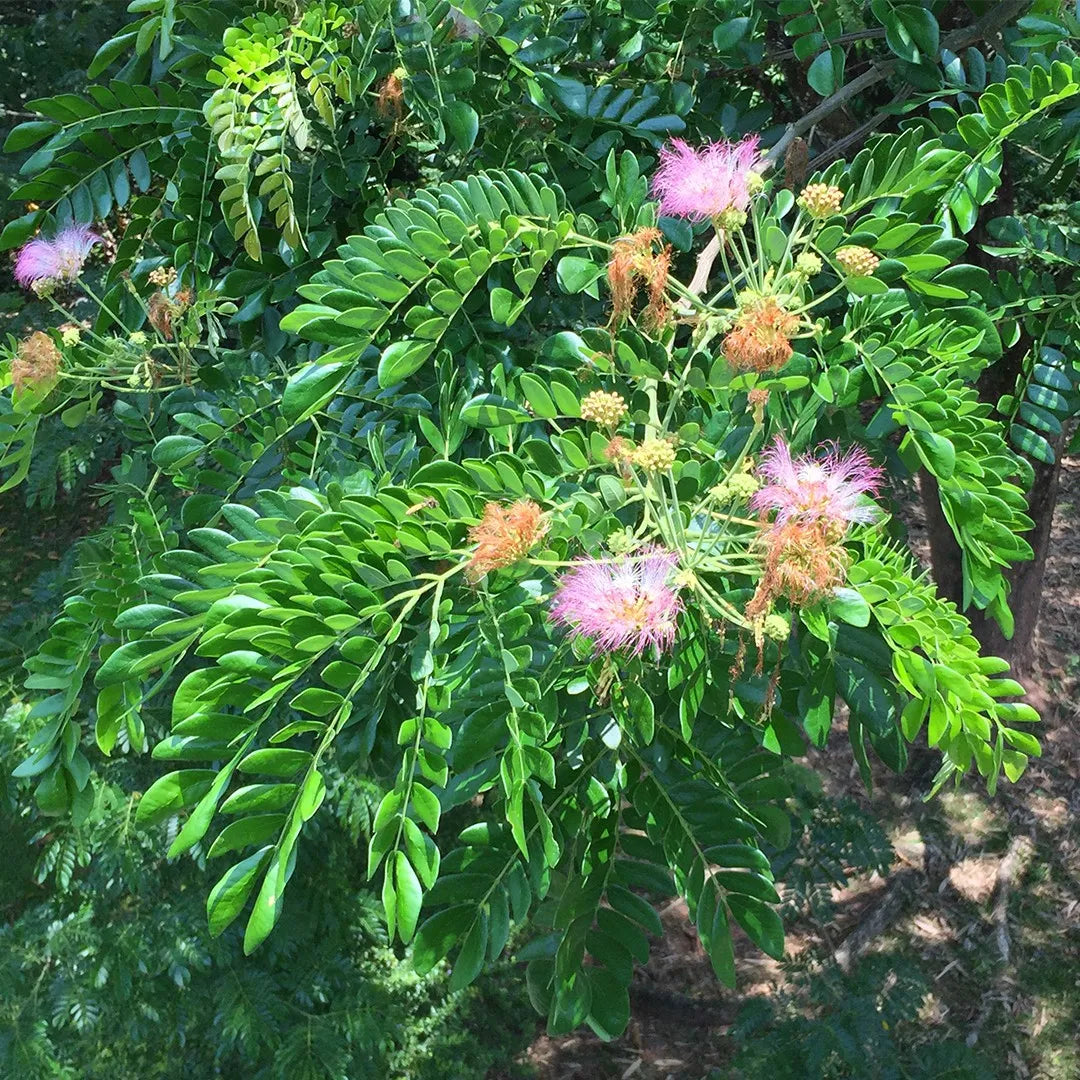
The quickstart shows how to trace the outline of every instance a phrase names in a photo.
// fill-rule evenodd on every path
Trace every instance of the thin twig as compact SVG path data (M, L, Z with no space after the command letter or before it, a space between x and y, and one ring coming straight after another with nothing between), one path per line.
M707 78L729 77L734 73L738 74L750 70L759 70L764 67L797 57L794 49L784 49L771 53L766 53L757 64L741 68L710 68L704 73ZM560 64L561 70L608 72L624 65L628 62L610 59L599 61L565 61ZM882 38L887 34L884 27L874 27L842 34L831 40L832 45L841 45ZM694 58L684 57L687 61Z
M839 35L830 41L830 45L841 45L882 38L886 36L887 30L883 27L875 27L857 31L852 31ZM773 54L767 54L764 59L765 63L774 62L796 58L795 49L786 49Z

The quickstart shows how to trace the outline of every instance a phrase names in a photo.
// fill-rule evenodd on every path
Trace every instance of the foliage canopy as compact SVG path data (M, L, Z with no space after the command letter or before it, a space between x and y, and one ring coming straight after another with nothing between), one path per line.
M510 947L528 964L528 993L554 1033L586 1023L607 1039L626 1028L631 974L660 926L650 900L683 895L720 980L734 981L734 927L773 957L784 952L774 868L789 839L790 760L825 744L841 704L851 750L869 784L871 753L899 770L917 739L941 753L935 788L967 774L1015 780L1039 745L1024 726L1037 718L1002 661L981 654L966 618L915 566L889 508L909 477L928 473L962 555L964 608L981 608L1010 632L1008 568L1032 555L1025 490L1075 406L1077 372L1066 347L1075 305L1067 276L1075 224L993 214L1009 155L1028 155L1050 200L1076 177L1080 59L1068 43L1075 23L1048 3L807 4L465 4L134 0L133 21L98 49L86 91L37 100L5 148L26 157L1 245L14 249L69 222L96 224L108 241L76 283L37 289L58 315L31 371L27 342L10 341L0 423L5 488L43 489L70 482L103 442L121 451L103 487L110 520L79 546L72 589L29 669L25 759L15 771L60 832L103 812L95 760L151 752L154 778L138 800L137 820L174 859L190 853L212 875L205 908L213 934L239 922L250 953L290 914L288 882L334 798L327 777L360 775L381 786L367 857L390 936L408 944L420 972L452 957L451 991L465 987ZM745 199L702 221L662 214L649 183L665 140L737 140L759 131L764 147ZM814 447L860 445L889 472L877 511L824 512L805 504L770 518L768 457L779 436L796 456L795 486L836 466ZM594 649L582 610L559 627L550 604L584 556L612 575L627 642L649 625L650 597L679 607L647 649ZM807 163L803 137L842 108L856 110L863 150L847 135ZM982 402L978 377L1018 347L1027 357L1014 395ZM499 514L529 504L541 515L510 556ZM675 553L677 575L646 587L641 568L660 549ZM90 321L71 314L76 291L95 301ZM487 536L499 558L480 566L475 545ZM878 105L872 91L888 80L900 92ZM839 193L821 210L807 185Z

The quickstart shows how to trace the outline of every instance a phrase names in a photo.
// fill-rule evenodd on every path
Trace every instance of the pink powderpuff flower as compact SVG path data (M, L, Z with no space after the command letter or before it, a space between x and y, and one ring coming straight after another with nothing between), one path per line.
M88 226L73 224L63 228L51 239L37 237L22 247L17 257L14 270L15 279L22 287L30 287L41 281L74 281L80 274L84 263L93 247L102 241Z
M844 455L835 444L824 444L811 453L793 459L787 443L778 438L761 456L756 472L768 481L750 499L750 508L763 512L775 509L777 525L795 520L824 522L838 527L842 533L850 523L868 523L876 519L876 507L859 504L862 495L877 495L884 473L860 447L853 447Z
M660 164L652 183L652 194L660 199L660 214L700 221L715 219L729 211L746 212L750 199L750 177L759 158L757 135L751 135L736 143L717 141L697 150L678 138L660 151Z
M683 607L676 591L667 582L678 563L676 555L660 548L651 548L642 554L611 559L581 559L559 577L550 615L555 622L569 627L574 635L592 639L596 653L609 653L624 648L638 656L651 644L663 652L674 643L677 616Z

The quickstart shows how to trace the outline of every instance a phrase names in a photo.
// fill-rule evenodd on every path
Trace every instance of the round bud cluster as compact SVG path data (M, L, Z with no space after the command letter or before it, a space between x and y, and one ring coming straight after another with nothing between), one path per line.
M749 473L742 472L735 474L712 488L710 493L721 503L726 503L736 501L744 501L750 498L760 487L759 481Z
M615 428L627 412L627 403L618 393L601 391L594 391L585 396L581 403L581 419L597 423L604 427Z
M714 219L715 225L718 229L727 232L732 232L740 230L746 223L748 219L746 213L735 208L729 208L721 213Z
M647 438L643 443L635 448L631 455L631 462L646 472L661 472L669 470L676 461L676 452L672 443L664 439Z
M173 267L169 266L156 268L149 273L148 280L153 284L160 288L166 288L177 280L177 270Z
M822 266L822 261L818 256L810 252L804 252L798 256L795 262L795 272L800 276L808 279L820 273Z
M871 276L879 265L880 258L867 248L856 245L850 245L835 251L835 259L845 273L851 276Z
M798 197L798 203L811 217L821 220L838 213L843 199L843 191L834 185L829 185L818 183L805 186Z
M61 340L64 346L68 347L72 347L78 344L81 338L81 331L80 327L72 325L67 325L61 328Z
M610 533L605 544L614 555L627 555L639 545L631 529L627 528Z
M765 180L761 173L751 169L746 175L745 181L748 194L753 196L760 192L765 187Z
M789 638L791 629L789 619L783 616L774 613L765 616L762 626L762 633L764 637L774 641L783 642Z

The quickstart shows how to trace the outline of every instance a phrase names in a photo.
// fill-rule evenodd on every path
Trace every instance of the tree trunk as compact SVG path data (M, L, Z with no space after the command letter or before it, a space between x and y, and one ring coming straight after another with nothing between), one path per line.
M1051 441L1056 459L1051 466L1032 460L1035 478L1028 496L1028 513L1036 525L1025 537L1033 549L1034 559L1013 566L1006 575L1010 583L1009 604L1014 616L1014 633L1007 639L996 622L976 607L965 612L985 652L1008 660L1016 672L1031 675L1034 657L1034 637L1040 608L1044 575L1059 484L1060 464L1065 444L1064 436ZM962 554L940 507L937 481L923 469L920 474L920 490L927 520L933 577L941 593L962 609ZM984 370L976 385L980 399L993 405L1004 395L1014 392L1034 343L1025 331L1011 348ZM1002 183L992 203L983 211L970 237L969 260L993 275L1012 262L988 254L981 245L990 241L986 223L995 216L1014 213L1016 194L1007 155L1003 160Z

